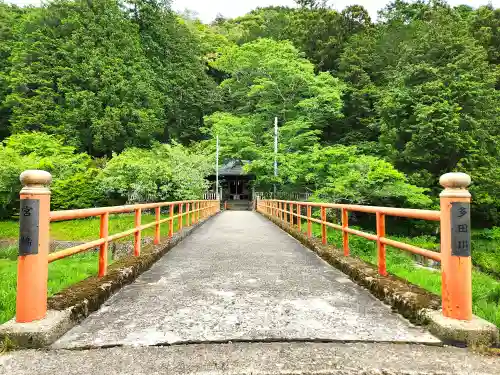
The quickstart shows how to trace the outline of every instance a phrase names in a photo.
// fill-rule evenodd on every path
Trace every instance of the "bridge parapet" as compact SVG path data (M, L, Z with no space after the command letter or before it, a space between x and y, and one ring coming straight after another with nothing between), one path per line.
M134 236L134 256L140 256L141 250L141 235L143 230L155 227L154 244L159 244L161 236L161 224L168 223L168 237L172 238L176 230L174 223L177 219L179 231L185 225L195 224L204 219L216 214L220 209L220 202L214 199L206 200L192 200L169 202L163 202L96 208L59 211L50 211L50 191L49 186L52 179L48 172L36 170L22 172L20 179L23 185L20 195L21 202L17 292L16 305L16 323L27 323L42 319L47 315L47 296L48 264L61 259L99 247L99 260L98 277L106 276L108 265L108 243L129 236ZM88 218L100 217L100 229L99 238L93 241L49 254L49 234L50 222ZM134 213L134 227L126 231L109 235L109 224L110 214L133 213ZM147 224L141 224L142 215L144 210L154 210L156 220ZM168 218L161 219L161 208L168 209Z
M343 251L345 256L350 256L349 241L349 235L359 236L377 243L378 273L383 276L387 276L386 259L386 246L390 246L440 262L442 278L442 310L444 316L452 319L468 321L473 320L472 307L472 300L470 224L470 204L471 196L467 189L471 182L470 177L463 173L450 173L442 176L440 182L444 189L440 196L441 205L440 211L371 206L267 199L258 200L256 205L258 211L280 219L292 226L296 225L301 232L304 220L308 237L312 237L312 222L321 225L321 237L323 245L328 243L327 232L328 227L341 231L343 239ZM390 216L431 221L439 221L441 237L440 252L433 251L390 239L386 237L385 216ZM376 215L376 234L369 233L349 227L349 212L360 212ZM327 209L335 209L340 211L341 225L327 221ZM313 212L316 208L319 218L315 218Z

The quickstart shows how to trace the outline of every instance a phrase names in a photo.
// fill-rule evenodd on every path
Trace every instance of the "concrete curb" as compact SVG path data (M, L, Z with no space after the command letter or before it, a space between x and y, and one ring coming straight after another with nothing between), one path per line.
M259 213L264 216L314 252L331 265L348 275L353 281L369 290L373 295L387 304L406 318L416 324L426 325L430 332L444 341L450 343L465 343L470 346L489 346L497 344L499 339L498 330L496 326L476 316L471 322L462 321L446 318L441 314L441 298L403 279L393 275L389 275L385 277L379 275L376 266L352 257L345 257L342 252L330 245L323 245L319 239L312 238L274 217L261 212Z
M8 338L16 347L25 348L40 348L50 345L93 312L99 309L106 300L123 287L131 283L171 249L205 223L217 215L215 215L175 234L171 240L167 240L158 245L147 246L143 248L140 257L130 257L123 258L110 266L107 275L102 278L93 276L69 287L48 299L48 312L44 319L29 323L16 323L15 318L5 323L0 326L0 342Z
M497 327L491 323L474 315L472 321L462 321L445 317L440 311L435 311L429 310L425 312L428 320L428 329L433 334L446 342L453 343L465 343L469 346L474 347L481 347L494 345L499 342L499 333Z

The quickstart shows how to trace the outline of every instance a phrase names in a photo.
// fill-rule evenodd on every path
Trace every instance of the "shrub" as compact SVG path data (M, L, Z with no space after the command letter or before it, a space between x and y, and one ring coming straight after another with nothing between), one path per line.
M206 178L213 170L213 166L208 156L200 153L196 153L178 144L171 145L161 144L155 144L151 150L147 150L134 148L128 149L119 155L115 155L108 163L103 172L103 177L101 183L101 189L108 199L123 203L145 202L192 199L200 199L208 186Z
M92 159L85 153L76 153L73 147L64 145L60 138L42 133L33 132L13 135L0 144L0 217L8 217L15 213L19 206L19 193L21 186L18 176L26 169L41 169L49 172L53 175L52 196L52 209L79 208L92 206L100 201L99 190L97 189L98 171L92 167Z

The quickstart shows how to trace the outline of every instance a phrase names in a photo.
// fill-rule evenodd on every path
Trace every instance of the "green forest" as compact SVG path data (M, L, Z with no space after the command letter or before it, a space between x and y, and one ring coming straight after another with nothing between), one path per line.
M52 208L58 209L200 197L208 188L207 176L214 173L215 135L220 136L222 159L249 160L248 171L256 175L256 189L269 192L275 183L284 191L312 191L316 199L332 202L424 208L438 207L439 175L458 170L473 176L474 226L485 229L500 224L499 138L500 86L500 10L487 5L476 9L466 6L451 7L441 0L407 2L397 0L380 10L377 20L372 19L364 7L354 5L337 12L324 1L296 0L297 7L262 7L233 20L220 16L208 25L189 15L175 13L167 0L53 0L40 7L17 7L0 2L0 216L8 218L18 209L19 175L24 169L41 168L54 174ZM279 177L273 177L273 123L276 116L279 122Z

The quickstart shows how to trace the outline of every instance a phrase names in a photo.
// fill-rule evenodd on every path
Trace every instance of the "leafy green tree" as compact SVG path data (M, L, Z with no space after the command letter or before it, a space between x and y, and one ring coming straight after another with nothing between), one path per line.
M487 6L482 6L472 13L470 17L468 18L471 24L471 31L475 37L486 50L488 54L488 59L490 63L500 65L500 8L495 9L490 5Z
M303 8L314 9L327 7L328 0L295 0L295 3L299 6Z
M218 112L206 118L207 132L214 138L218 135L221 141L222 158L234 158L252 161L253 171L259 170L258 174L268 182L273 180L272 172L266 168L272 166L273 150L274 117L278 117L280 137L279 154L287 157L293 154L307 154L312 147L319 142L322 131L329 131L329 124L340 116L341 100L343 85L328 73L315 74L313 64L301 57L300 53L288 42L260 39L257 41L230 48L213 63L214 68L227 73L230 77L222 82L220 86L224 100L226 112Z
M270 188L273 183L278 183L282 190L301 191L307 190L314 191L314 196L317 200L339 203L414 207L429 207L433 202L426 194L427 190L410 184L406 176L397 170L388 162L380 158L364 155L354 146L349 147L340 145L323 147L316 145L304 153L287 153L279 155L279 177L277 182L273 177L273 156L271 152L262 158L254 161L247 167L249 171L257 175L257 184L264 188Z
M328 73L315 74L313 65L308 61L300 56L299 52L288 42L279 42L268 39L260 39L254 42L246 44L240 47L235 46L231 48L212 64L216 69L228 73L230 77L221 83L220 87L223 94L226 109L238 114L244 114L261 117L264 128L268 126L263 124L273 120L276 115L284 122L302 117L310 122L315 129L324 129L328 127L330 120L338 117L342 102L341 97L343 85Z
M222 141L220 147L220 151L222 158L232 158L242 160L253 160L258 158L258 131L250 116L239 116L226 112L216 112L206 118L206 127L205 131L213 137L209 142L213 145L212 139L218 136Z
M318 6L318 2L313 2L300 8L276 7L259 8L242 17L227 21L216 26L217 30L239 44L251 42L260 38L267 38L282 41L286 40L291 41L296 48L305 53L307 58L315 64L317 70L324 71L337 71L337 61L349 38L353 35L372 25L368 12L361 6L349 6L340 13L325 6Z
M51 207L55 209L66 209L98 206L102 201L102 197L97 190L99 170L95 168L91 159L87 154L77 153L73 146L65 146L59 138L42 133L24 133L11 135L0 146L0 217L8 217L18 210L19 204L19 192L21 188L18 176L26 169L41 169L50 172L53 176Z
M171 145L161 144L156 144L149 150L133 148L126 150L119 155L115 155L107 164L103 172L103 177L100 184L100 188L107 197L116 203L124 203L168 201L173 201L191 199L200 199L208 186L207 176L213 173L213 156L205 153L195 153L183 146L178 144Z
M155 73L155 80L152 84L160 94L165 119L162 140L167 141L173 139L188 142L199 138L204 116L212 111L212 107L217 104L217 100L214 81L206 74L206 67L199 41L187 25L185 21L179 18L169 7L168 2L153 0L131 0L131 18L138 25L142 46L150 65Z
M0 140L2 140L10 134L10 109L6 106L5 99L10 92L8 80L11 69L10 55L14 44L17 38L14 29L17 22L19 22L22 16L25 11L15 6L8 5L0 0Z
M499 97L494 88L496 76L488 64L485 52L468 33L467 27L461 19L443 12L435 12L428 21L414 21L409 25L410 37L402 45L397 67L388 74L391 82L379 97L378 109L381 119L381 141L390 150L390 157L397 167L410 174L414 173L423 186L434 186L439 175L456 169L460 164L465 165L474 158L474 154L487 154L496 153L496 142L498 138L498 132L495 120L499 109Z
M432 15L434 11L447 10L451 9L446 1L447 0L418 0L414 1L400 0L394 0L381 10L379 12L380 21L390 24L400 23L401 24L407 24L417 20L425 20L428 16Z
M8 83L12 92L5 100L12 112L11 121L13 132L36 130L60 135L73 145L94 155L110 154L131 145L147 146L153 137L161 132L162 113L159 101L160 96L154 88L155 75L144 56L136 26L125 17L118 3L113 0L78 1L56 0L35 11L28 13L19 27L19 41L11 51L12 68Z

